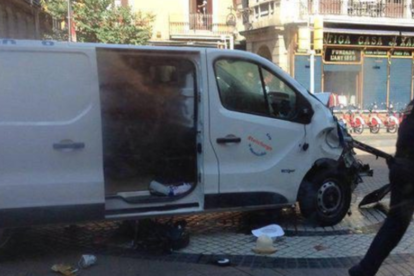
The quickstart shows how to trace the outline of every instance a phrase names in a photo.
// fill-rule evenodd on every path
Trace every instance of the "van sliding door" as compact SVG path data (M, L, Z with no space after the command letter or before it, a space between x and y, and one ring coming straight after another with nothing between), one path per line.
M197 87L195 64L199 58L195 53L187 56L181 53L153 51L145 51L134 49L98 49L97 56L100 87L102 118L104 168L107 216L111 217L128 214L146 214L156 211L197 210L201 208L202 192L198 186L197 119L196 91Z

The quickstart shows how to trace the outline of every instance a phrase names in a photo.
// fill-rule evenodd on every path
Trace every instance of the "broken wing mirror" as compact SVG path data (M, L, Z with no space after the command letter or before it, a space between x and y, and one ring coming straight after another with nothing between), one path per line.
M298 122L304 124L308 124L310 123L313 116L313 110L311 109L312 108L307 106L304 106L300 107L298 115Z

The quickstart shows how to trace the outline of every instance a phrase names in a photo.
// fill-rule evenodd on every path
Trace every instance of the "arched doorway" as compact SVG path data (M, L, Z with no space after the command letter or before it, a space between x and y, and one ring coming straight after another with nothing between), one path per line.
M269 59L267 60L272 61L272 56L270 51L268 47L264 45L262 45L259 49L257 53L259 55L264 58Z

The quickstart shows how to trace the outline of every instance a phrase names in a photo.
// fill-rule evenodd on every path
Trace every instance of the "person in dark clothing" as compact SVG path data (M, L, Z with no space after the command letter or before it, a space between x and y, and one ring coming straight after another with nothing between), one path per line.
M349 275L354 276L374 276L377 272L385 259L401 240L409 225L414 212L414 113L413 109L414 105L414 100L412 100L407 107L404 113L404 118L399 128L397 141L395 158L391 160L388 164L390 170L389 177L391 188L391 193L390 210L384 223L374 239L365 256L360 263L356 265L349 270Z

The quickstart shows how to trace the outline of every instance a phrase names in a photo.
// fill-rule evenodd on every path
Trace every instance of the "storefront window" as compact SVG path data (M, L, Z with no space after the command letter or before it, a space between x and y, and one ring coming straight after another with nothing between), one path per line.
M333 65L329 65L324 67L324 87L325 92L331 92L337 94L339 97L339 104L344 107L350 106L355 107L358 105L357 101L358 89L360 70L360 66Z

